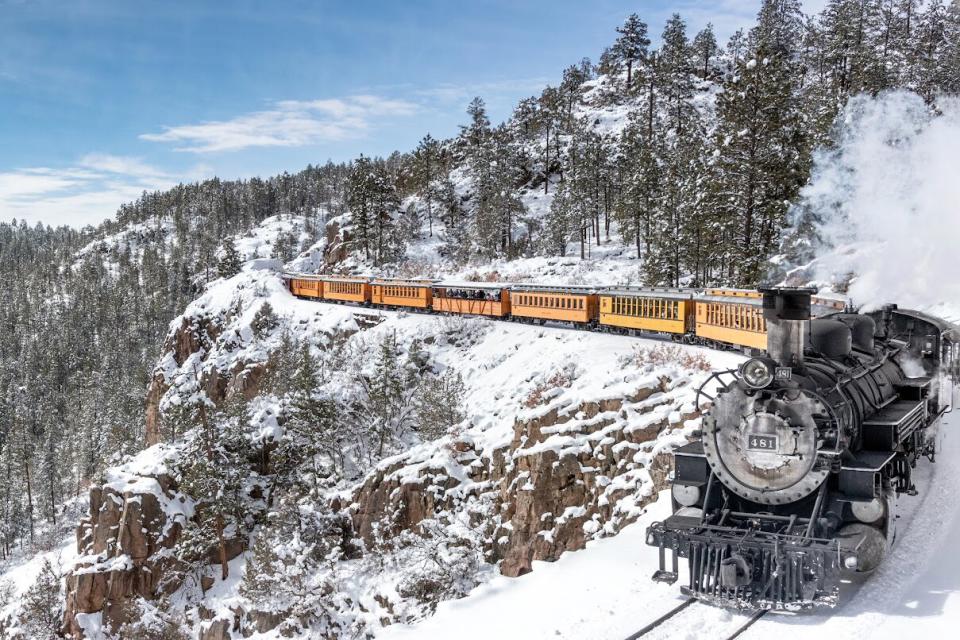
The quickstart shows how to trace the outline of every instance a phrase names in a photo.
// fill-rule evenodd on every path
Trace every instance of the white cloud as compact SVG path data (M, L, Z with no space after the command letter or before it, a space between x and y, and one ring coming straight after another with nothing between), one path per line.
M518 93L528 93L532 95L540 92L549 84L550 80L546 78L528 78L522 79L462 84L444 83L427 89L417 90L416 94L444 104L457 103L465 104L474 97L480 96L486 101L504 94L511 98Z
M90 153L81 158L78 166L98 172L117 174L147 179L170 178L167 174L149 165L139 158L98 153Z
M142 140L177 143L175 150L197 153L235 151L252 147L295 147L359 137L372 127L374 118L386 116L409 116L417 112L419 107L411 102L368 95L357 95L352 97L306 101L287 100L274 103L270 109L241 115L229 120L205 122L199 124L165 127L163 133L147 133L139 136Z
M0 173L0 220L22 219L32 223L39 221L55 226L66 225L77 227L98 223L113 216L121 204L135 200L143 192L170 188L185 178L166 173L137 158L104 154L88 154L72 166L57 169L45 167L24 168ZM197 169L191 172L190 179L202 178L200 173L209 174L209 169Z

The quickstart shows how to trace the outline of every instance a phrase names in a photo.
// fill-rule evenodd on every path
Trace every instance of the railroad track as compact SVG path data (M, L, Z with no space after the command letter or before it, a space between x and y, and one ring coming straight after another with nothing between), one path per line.
M704 605L694 598L689 598L633 634L629 636L624 640L638 640L657 630L666 631L666 637L671 637L669 631L669 625L687 617L678 615L699 602L700 607L694 607L694 611L710 605ZM768 610L757 610L752 613L729 633L721 631L714 637L718 640L733 640L737 638L762 617L766 614Z

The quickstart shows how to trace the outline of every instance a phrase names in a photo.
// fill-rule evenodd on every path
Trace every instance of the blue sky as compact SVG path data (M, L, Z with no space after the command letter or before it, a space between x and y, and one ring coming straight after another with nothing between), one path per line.
M463 110L473 95L483 96L495 121L506 117L517 100L558 79L564 67L586 56L595 60L614 37L614 29L630 11L640 13L657 35L669 14L678 10L687 20L691 34L711 20L722 38L753 19L760 0L668 0L640 1L601 0L341 1L207 2L199 0L0 0L0 218L79 226L111 217L120 203L134 199L140 192L215 175L230 178L298 171L308 164L411 149L427 131L438 137L452 136L465 118Z

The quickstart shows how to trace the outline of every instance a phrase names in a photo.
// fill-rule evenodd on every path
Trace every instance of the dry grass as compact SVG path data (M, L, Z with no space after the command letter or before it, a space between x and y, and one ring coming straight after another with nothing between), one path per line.
M691 351L676 345L660 345L651 348L637 347L632 355L626 361L637 366L655 366L674 365L686 370L706 372L711 371L713 367L707 358L703 354Z
M557 388L566 388L570 386L572 382L572 376L570 370L561 370L556 372L547 380L538 384L530 393L524 402L524 406L528 408L533 408L544 403L546 393Z
M480 282L495 283L501 281L501 274L497 271L482 272L474 271L467 274L465 279L469 282Z

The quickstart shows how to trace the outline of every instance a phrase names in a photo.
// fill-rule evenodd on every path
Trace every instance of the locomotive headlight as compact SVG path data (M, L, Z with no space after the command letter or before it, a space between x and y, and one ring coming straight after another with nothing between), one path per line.
M753 358L744 363L740 368L739 374L748 386L756 389L760 389L766 387L773 382L774 376L773 368L768 361L756 358Z
M700 497L700 489L696 486L680 484L672 484L672 494L677 503L684 507L690 507L696 504Z
M870 524L877 522L883 517L885 511L883 502L879 498L875 498L867 502L852 502L851 507L854 517L863 523Z

